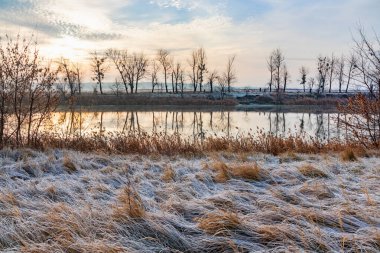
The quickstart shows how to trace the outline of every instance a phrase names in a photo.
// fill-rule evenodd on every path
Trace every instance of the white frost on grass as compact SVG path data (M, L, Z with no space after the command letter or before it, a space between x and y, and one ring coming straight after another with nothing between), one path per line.
M181 158L126 156L85 154L71 151L55 150L43 153L30 150L2 150L0 156L0 252L222 252L283 251L316 251L375 252L380 250L380 157L362 158L355 162L342 162L338 155L320 156L297 155L278 157L260 154L251 155L244 158L238 155L212 155L202 158ZM253 167L259 175L253 179Z

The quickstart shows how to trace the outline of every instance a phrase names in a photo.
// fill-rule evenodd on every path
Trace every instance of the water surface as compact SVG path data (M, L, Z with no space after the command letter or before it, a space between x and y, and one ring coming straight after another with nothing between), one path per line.
M278 136L286 136L303 132L310 136L323 140L327 140L331 138L344 138L347 133L339 119L345 116L334 113L263 112L251 111L247 112L241 111L209 111L211 112L194 111L99 111L91 112L79 110L74 111L66 111L54 113L50 124L49 131L53 131L60 134L71 135L106 134L112 132L145 132L149 133L158 132L166 134L178 133L187 137L195 136L206 137L211 135L224 136L231 136L253 134L257 134L257 131L261 130L267 133L272 133Z

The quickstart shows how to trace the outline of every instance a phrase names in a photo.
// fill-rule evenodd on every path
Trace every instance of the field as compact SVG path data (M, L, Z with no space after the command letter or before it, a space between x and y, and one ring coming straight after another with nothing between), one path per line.
M378 252L380 248L380 160L378 151L354 152L350 150L325 154L302 154L286 152L277 156L254 152L211 152L198 156L160 155L113 155L102 153L84 153L59 149L47 149L42 152L26 149L3 149L0 153L0 252L209 252L286 252L332 252Z

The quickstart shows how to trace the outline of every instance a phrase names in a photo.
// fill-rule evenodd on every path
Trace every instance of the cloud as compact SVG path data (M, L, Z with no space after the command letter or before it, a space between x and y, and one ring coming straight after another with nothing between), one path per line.
M67 35L88 40L111 40L120 39L123 35L116 33L93 29L80 22L72 22L70 18L66 17L64 9L59 12L55 11L55 8L50 9L48 4L52 4L54 1L21 0L11 1L8 0L0 2L0 22L15 26L21 27L44 33L49 36L55 37L56 36L63 36ZM70 11L69 7L66 11Z
M297 0L115 0L0 0L0 30L4 32L37 31L49 55L66 54L74 57L78 55L85 58L86 52L96 49L103 50L109 47L126 48L133 50L141 50L151 55L159 48L169 48L176 59L184 61L192 48L203 46L207 49L210 66L222 71L226 58L231 54L237 54L237 60L240 85L248 84L263 85L267 81L266 58L274 48L280 47L286 56L295 86L299 65L306 65L311 69L315 68L314 60L319 54L330 55L333 51L337 54L347 53L351 47L351 33L359 22L365 27L378 29L380 22L378 15L380 0L321 0L317 1Z

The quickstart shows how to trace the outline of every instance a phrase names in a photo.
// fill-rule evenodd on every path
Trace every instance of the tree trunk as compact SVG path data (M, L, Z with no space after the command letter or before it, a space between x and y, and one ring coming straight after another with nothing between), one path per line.
M165 79L165 83L166 93L168 93L167 79L167 72L165 71L164 75Z

